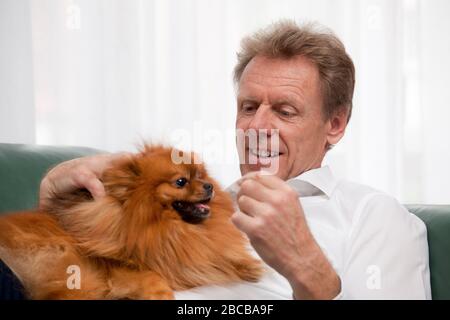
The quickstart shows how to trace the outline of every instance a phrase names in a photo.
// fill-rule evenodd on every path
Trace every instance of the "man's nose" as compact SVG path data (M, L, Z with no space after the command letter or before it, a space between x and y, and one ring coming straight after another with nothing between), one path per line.
M249 124L248 129L253 129L257 130L262 129L273 129L272 120L271 106L266 104L261 104L252 118Z

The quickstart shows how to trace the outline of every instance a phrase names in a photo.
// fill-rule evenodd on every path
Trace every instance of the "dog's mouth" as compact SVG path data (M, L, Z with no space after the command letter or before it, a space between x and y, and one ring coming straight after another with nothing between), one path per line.
M210 216L210 208L207 203L211 200L211 196L207 198L197 202L181 201L174 201L171 206L179 213L183 221L194 224L200 223L206 219Z

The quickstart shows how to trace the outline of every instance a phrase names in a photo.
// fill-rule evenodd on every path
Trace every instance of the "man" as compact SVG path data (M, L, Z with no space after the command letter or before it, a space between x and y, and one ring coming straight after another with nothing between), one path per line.
M247 235L255 252L267 265L268 272L258 284L240 283L222 287L204 287L177 293L176 298L238 298L355 299L431 299L426 231L425 225L390 196L365 186L335 179L328 168L321 165L326 152L342 138L351 114L355 74L353 64L340 40L330 32L317 30L312 26L299 26L292 22L281 21L244 39L235 70L235 79L237 86L237 111L236 128L248 131L277 129L279 148L271 150L271 146L239 148L241 158L246 159L241 165L242 179L230 189L239 208L232 218L232 222ZM99 177L117 155L103 155L69 161L53 168L41 183L40 200L43 204L52 192L84 187L91 191L95 198L103 196L104 190ZM268 163L279 169L273 174L263 174L262 170Z

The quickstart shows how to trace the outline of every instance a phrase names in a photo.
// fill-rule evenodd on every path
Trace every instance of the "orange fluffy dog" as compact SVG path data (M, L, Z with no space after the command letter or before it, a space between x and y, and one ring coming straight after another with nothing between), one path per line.
M118 162L102 176L107 196L95 201L85 189L73 193L55 195L51 205L43 211L24 212L0 217L0 257L21 280L30 298L35 299L173 299L173 290L182 290L203 285L224 283L241 280L257 281L263 271L260 264L247 253L245 237L228 221L234 210L231 199L207 173L202 164L173 164L171 148L145 146L139 154ZM73 266L80 271L80 288L68 285L69 272Z

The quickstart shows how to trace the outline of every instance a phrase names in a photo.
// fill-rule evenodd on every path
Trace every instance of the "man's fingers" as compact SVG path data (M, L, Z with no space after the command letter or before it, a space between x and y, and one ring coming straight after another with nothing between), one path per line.
M239 185L244 181L248 179L250 179L256 176L257 175L261 174L261 172L257 171L253 171L251 172L250 172L241 177L237 182Z
M290 189L290 187L285 181L278 177L274 175L269 175L262 174L255 176L253 179L259 182L268 188L275 190L285 190Z
M291 188L285 181L280 178L276 176L263 171L259 171L261 172L251 172L251 174L248 174L241 178L241 179L239 183L241 186L245 181L249 180L253 180L260 183L266 187L273 190L280 190L289 191Z
M94 199L98 199L104 197L106 194L104 186L102 182L97 178L93 178L88 180L87 180L84 187L90 192Z
M237 203L240 209L244 214L255 217L259 214L261 214L267 210L267 206L264 202L260 202L248 196L244 195L243 195L238 198L237 199Z
M238 211L237 211L231 216L231 221L238 229L247 234L251 233L251 231L254 225L254 218L251 217L242 212Z
M255 179L247 179L241 183L240 188L237 194L237 199L242 196L244 195L263 202L268 200L272 196L273 192L273 191L265 186L257 180Z
M96 174L92 169L92 167L84 167L84 166L75 171L72 174L72 181L69 182L65 181L63 182L68 184L63 187L62 185L60 189L68 188L72 187L73 189L82 188L86 188L92 195L96 199L103 197L105 194L105 190L103 185L99 178L100 178L101 174ZM102 172L108 168L104 165Z

